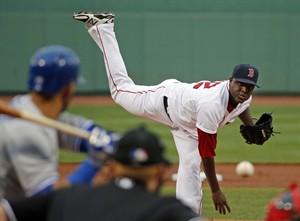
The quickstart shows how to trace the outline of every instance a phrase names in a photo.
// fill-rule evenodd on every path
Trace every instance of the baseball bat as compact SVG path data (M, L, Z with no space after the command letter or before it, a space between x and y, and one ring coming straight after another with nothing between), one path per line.
M6 102L0 101L0 113L3 114L22 119L26 120L43 125L49 127L53 128L62 132L75 136L89 140L91 144L95 143L97 138L91 135L91 133L80 128L75 127L44 116L33 114L26 111L24 111L18 110L8 105Z

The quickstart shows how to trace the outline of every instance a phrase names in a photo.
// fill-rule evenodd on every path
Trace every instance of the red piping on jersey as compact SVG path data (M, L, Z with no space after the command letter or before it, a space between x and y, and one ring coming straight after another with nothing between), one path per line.
M159 89L161 88L165 88L165 86L161 86L157 88L154 90L138 91L134 91L122 90L118 89L117 85L114 80L112 76L111 71L108 60L106 54L106 53L103 42L101 37L100 32L98 28L98 26L96 26L98 35L99 37L100 43L101 43L104 56L104 58L106 62L108 71L109 72L109 76L113 84L116 89L117 92L135 93L139 93L141 94L151 92L155 92Z

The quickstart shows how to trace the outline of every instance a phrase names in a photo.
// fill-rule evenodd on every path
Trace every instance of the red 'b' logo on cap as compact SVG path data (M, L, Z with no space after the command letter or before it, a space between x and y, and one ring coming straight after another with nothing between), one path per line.
M247 76L251 78L254 77L254 73L255 73L254 69L250 68L249 67L249 72Z

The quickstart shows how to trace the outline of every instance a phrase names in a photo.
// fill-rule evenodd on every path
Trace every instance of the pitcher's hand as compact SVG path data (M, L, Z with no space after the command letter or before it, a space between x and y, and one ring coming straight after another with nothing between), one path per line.
M219 190L212 193L212 199L215 206L215 210L218 211L219 211L220 214L226 214L226 209L229 212L231 212L231 210L227 202L227 200L225 196L221 190Z

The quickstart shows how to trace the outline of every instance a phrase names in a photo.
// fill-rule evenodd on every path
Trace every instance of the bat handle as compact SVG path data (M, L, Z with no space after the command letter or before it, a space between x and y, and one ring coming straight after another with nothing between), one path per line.
M87 131L84 130L80 128L77 128L73 126L48 118L46 118L42 116L35 115L28 112L22 111L21 113L21 117L24 119L30 120L30 121L34 122L50 127L69 134L72 135L80 137L85 139L90 140L91 134Z
M89 140L89 142L94 143L96 142L95 137L91 135L91 133L85 130L54 120L41 115L34 114L29 112L23 111L18 110L8 105L4 102L0 100L0 112L1 114L5 114L13 117L31 121L45 126L53 128L66 133L72 135Z

